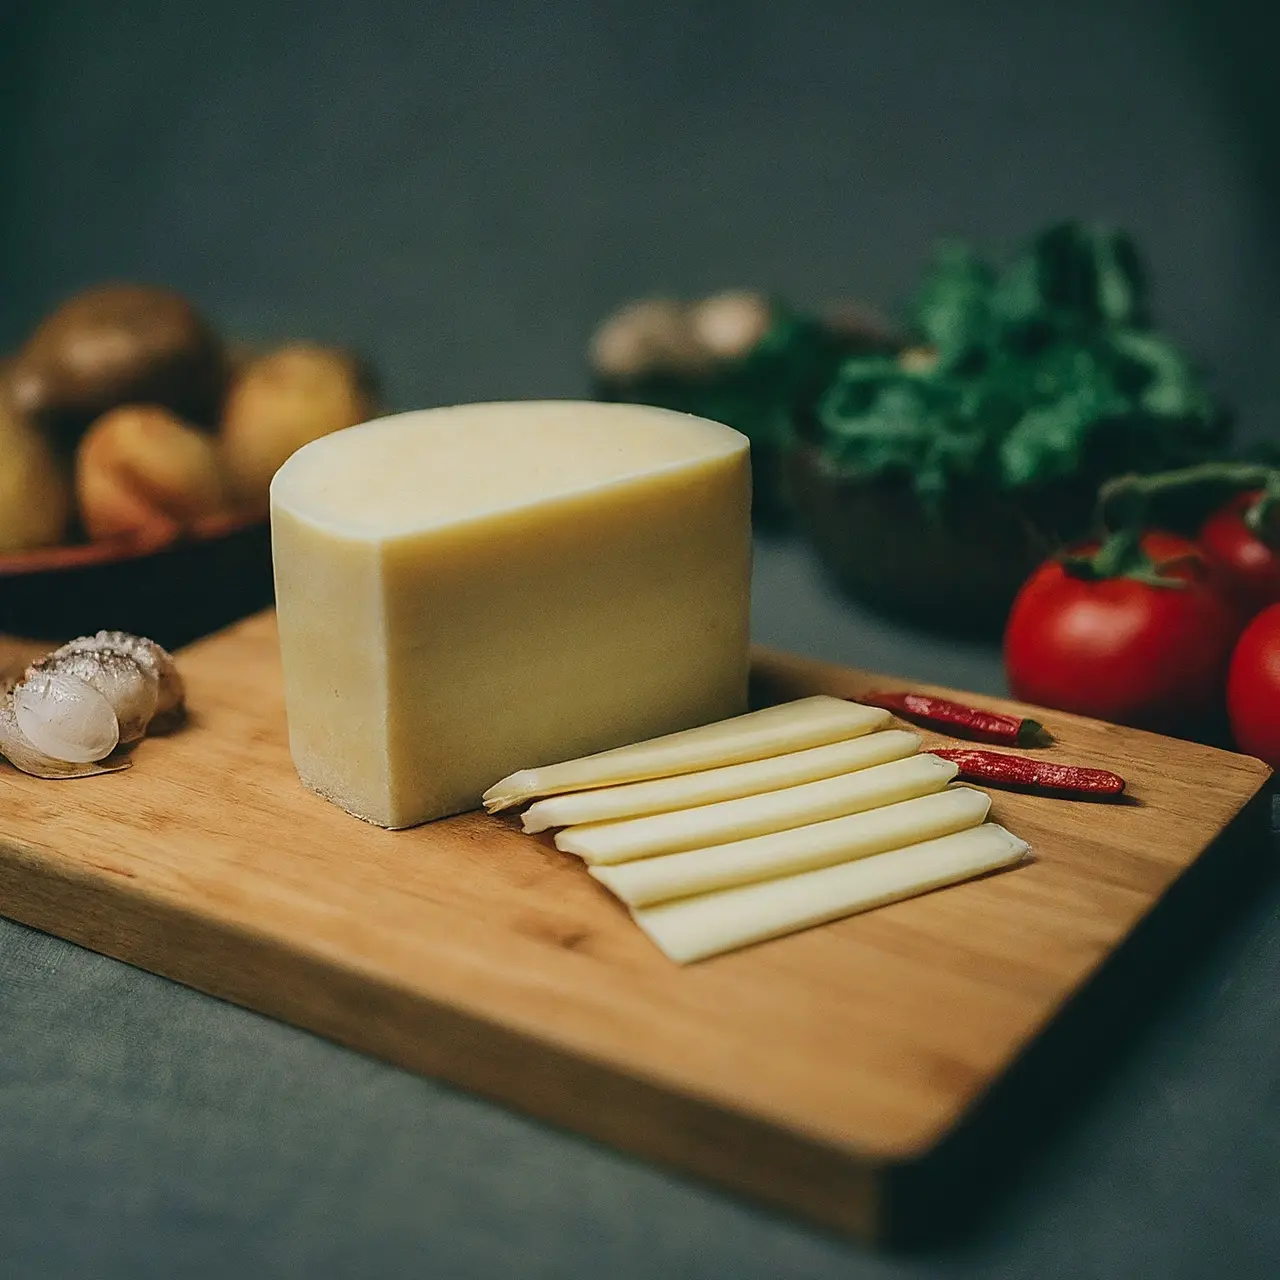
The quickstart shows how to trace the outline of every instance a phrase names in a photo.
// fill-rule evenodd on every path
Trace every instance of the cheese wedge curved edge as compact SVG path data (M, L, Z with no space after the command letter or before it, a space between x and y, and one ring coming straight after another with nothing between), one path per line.
M827 778L903 758L918 753L922 740L918 734L891 728L843 741L777 756L676 776L559 795L536 801L522 816L523 830L529 834L556 828L671 811L757 794Z
M483 793L484 808L492 813L543 796L681 774L778 755L859 736L887 726L891 718L889 712L826 695L817 695L626 746L539 768L524 769L503 778Z
M631 912L636 923L671 960L684 964L825 923L1016 864L1025 857L1030 846L997 824L985 825L901 849L780 879L680 900Z
M766 793L675 812L566 828L554 840L560 850L578 855L589 863L614 863L722 844L848 815L943 790L959 771L953 763L925 753L831 778Z
M630 907L640 907L788 876L901 848L980 825L990 812L991 800L984 792L957 786L946 791L831 820L713 847L637 860L625 864L590 866L590 874Z

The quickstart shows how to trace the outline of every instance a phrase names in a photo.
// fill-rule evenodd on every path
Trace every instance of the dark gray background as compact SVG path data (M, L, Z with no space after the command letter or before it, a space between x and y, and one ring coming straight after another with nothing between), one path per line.
M378 358L396 408L468 399L582 393L581 347L599 314L635 292L763 284L806 304L850 292L890 306L910 288L932 237L956 232L998 245L1066 212L1114 218L1138 232L1154 266L1161 318L1213 368L1253 435L1272 432L1280 401L1276 5L924 0L743 3L290 3L231 0L215 5L0 0L0 347L12 345L59 296L105 276L149 279L187 290L231 331L249 338L304 334L356 342ZM1264 1277L1280 1267L1280 894L1271 888L1195 964L1019 1180L960 1246L889 1260L14 925L0 925L0 1277L370 1276L849 1277ZM832 597L803 548L787 542L759 548L755 636L768 643L969 687L1000 688L998 655L889 628Z

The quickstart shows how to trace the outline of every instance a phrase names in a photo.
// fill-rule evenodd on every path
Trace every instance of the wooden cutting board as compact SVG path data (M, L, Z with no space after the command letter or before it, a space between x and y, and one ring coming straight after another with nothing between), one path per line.
M190 648L181 658L193 715L184 731L142 743L128 772L64 782L37 781L0 765L0 911L12 918L421 1072L440 1077L609 1143L720 1182L868 1239L885 1234L918 1184L908 1175L951 1149L996 1083L1066 1007L1089 1006L1117 950L1195 864L1266 849L1268 770L1254 759L1050 712L1041 716L1061 741L1050 757L1112 766L1130 781L1131 801L1107 805L997 793L992 817L1033 843L1034 862L1007 872L682 969L665 959L575 859L519 831L516 819L473 814L394 834L363 825L301 788L289 760L274 621L265 613ZM756 684L768 701L824 692L847 697L894 681L775 653L757 654Z

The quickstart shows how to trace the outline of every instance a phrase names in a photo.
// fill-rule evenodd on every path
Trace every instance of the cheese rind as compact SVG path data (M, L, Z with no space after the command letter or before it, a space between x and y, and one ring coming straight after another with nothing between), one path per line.
M807 825L943 790L956 775L959 767L934 755L919 755L835 777L776 791L670 813L567 828L556 835L555 846L594 864L607 864L707 847Z
M492 813L538 797L683 774L775 756L859 736L887 726L891 718L889 712L825 695L818 695L752 712L671 735L548 766L523 769L493 784L484 794L485 807Z
M630 907L641 907L800 873L901 848L980 825L990 812L991 800L984 792L958 786L942 792L835 819L713 847L611 865L590 866L590 873Z
M400 415L327 436L299 450L278 472L272 484L272 538L290 746L302 782L365 820L400 828L478 806L487 783L531 760L567 759L738 715L745 707L748 664L750 557L750 476L746 438L720 424L644 406L534 402L467 406Z
M914 755L922 744L919 734L892 729L783 755L671 777L558 795L538 801L522 814L523 830L529 834L555 828L683 809L802 784Z
M930 841L803 874L670 902L632 911L633 919L670 959L684 964L825 923L1013 865L1026 855L1029 845L997 824L988 824Z

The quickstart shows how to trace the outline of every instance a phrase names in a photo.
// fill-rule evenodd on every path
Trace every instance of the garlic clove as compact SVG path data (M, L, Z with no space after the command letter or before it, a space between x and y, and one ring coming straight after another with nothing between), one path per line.
M127 769L132 762L124 753L117 757L95 762L75 763L53 759L40 752L25 736L17 724L13 699L10 693L0 700L0 754L21 772L43 779L54 780L100 775Z
M92 686L109 701L119 723L119 739L122 744L142 739L156 711L159 691L159 677L153 666L141 663L132 657L109 649L80 648L73 645L66 646L33 664L27 674L46 673L73 676Z
M154 715L158 718L180 710L185 698L184 685L172 655L160 645L149 639L123 632L103 630L89 636L79 637L60 647L50 657L55 660L73 651L110 652L130 658L145 670L153 671L158 681L157 700Z
M92 763L107 757L119 743L120 728L116 713L104 695L82 679L57 672L34 672L14 689L12 696L14 713L18 728L37 751L51 759L77 764Z

